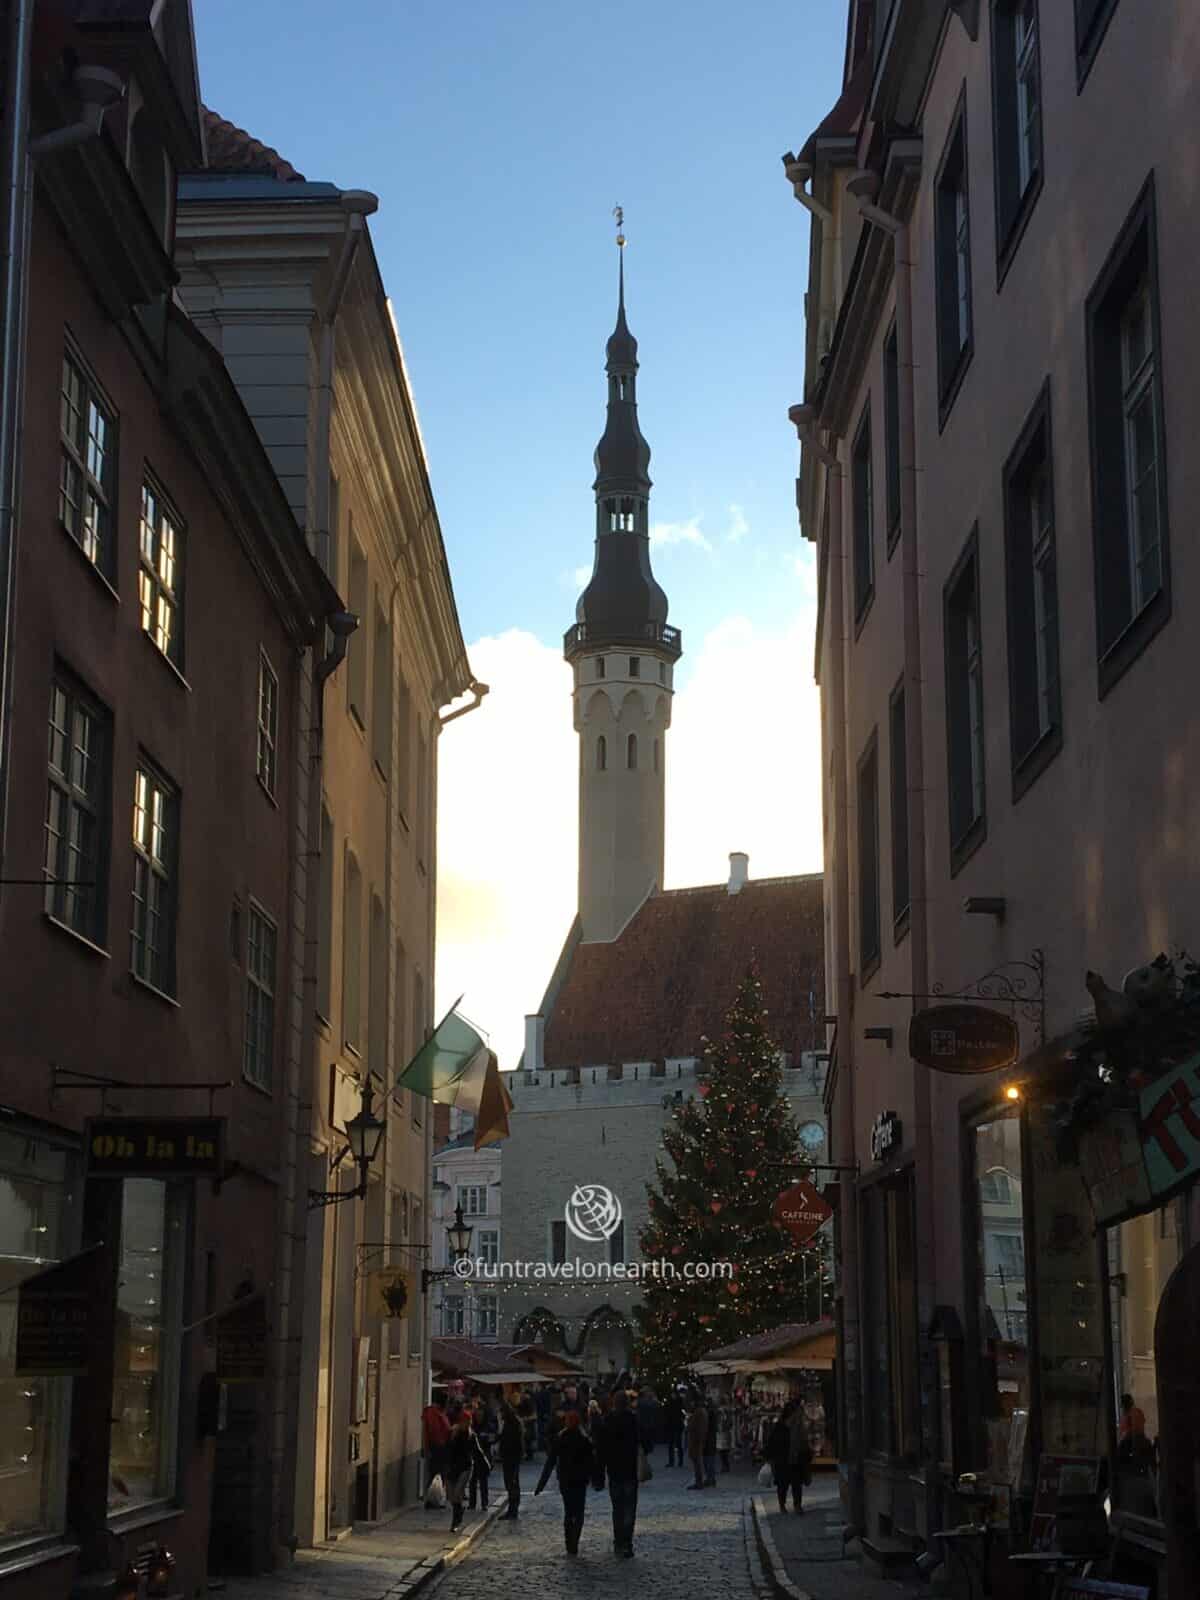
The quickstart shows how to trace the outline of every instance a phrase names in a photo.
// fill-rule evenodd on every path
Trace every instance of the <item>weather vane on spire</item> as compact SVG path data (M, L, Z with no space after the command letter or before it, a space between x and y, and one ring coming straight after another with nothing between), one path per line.
M614 207L612 213L615 219L617 230L616 242L619 248L623 248L626 242L623 230L623 226L624 218L623 209L619 204Z

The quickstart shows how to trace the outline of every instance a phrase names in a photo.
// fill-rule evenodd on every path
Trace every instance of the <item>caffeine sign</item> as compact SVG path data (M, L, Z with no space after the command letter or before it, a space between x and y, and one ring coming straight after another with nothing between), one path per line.
M909 1024L908 1051L914 1060L932 1070L959 1075L985 1074L1013 1064L1019 1055L1019 1030L1012 1017L988 1007L971 1004L946 1004L926 1008L913 1014Z
M784 1191L777 1197L773 1210L773 1218L777 1225L790 1234L798 1245L808 1243L834 1214L832 1208L816 1189L811 1180L804 1179Z

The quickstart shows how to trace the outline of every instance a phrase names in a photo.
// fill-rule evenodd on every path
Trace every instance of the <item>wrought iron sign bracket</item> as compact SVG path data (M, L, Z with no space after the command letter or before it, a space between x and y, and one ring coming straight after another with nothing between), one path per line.
M960 1001L975 1002L990 1001L1008 1005L1014 1015L1022 1018L1032 1025L1035 1046L1042 1045L1045 1037L1045 958L1043 949L1036 947L1026 959L1002 963L968 985L958 990L950 990L940 983L933 983L928 993L879 991L879 999L907 999L923 1002Z

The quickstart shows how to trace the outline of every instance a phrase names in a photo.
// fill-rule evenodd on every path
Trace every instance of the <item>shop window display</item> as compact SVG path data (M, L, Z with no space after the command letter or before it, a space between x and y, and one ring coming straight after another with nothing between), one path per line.
M179 1307L184 1247L183 1206L180 1188L156 1180L126 1179L123 1187L110 1462L109 1513L114 1515L171 1495L174 1485L180 1326Z
M15 1288L0 1295L0 1547L62 1530L65 1488L66 1438L70 1379L15 1376L18 1297ZM70 1153L47 1142L7 1130L0 1130L0 1290L71 1253L76 1243L78 1197Z
M992 1483L1009 1485L1019 1493L1029 1475L1028 1425L1030 1408L1029 1301L1024 1244L1025 1216L1020 1115L1014 1108L974 1127L971 1132L978 1263L978 1308L983 1365L982 1386L986 1476Z

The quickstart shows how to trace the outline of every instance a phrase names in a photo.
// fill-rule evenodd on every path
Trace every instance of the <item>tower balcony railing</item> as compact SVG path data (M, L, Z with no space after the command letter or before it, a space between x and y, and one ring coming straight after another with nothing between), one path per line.
M680 629L654 621L630 622L606 622L600 623L577 622L564 634L564 654L568 659L587 650L615 645L649 646L677 660L682 652L682 637Z

